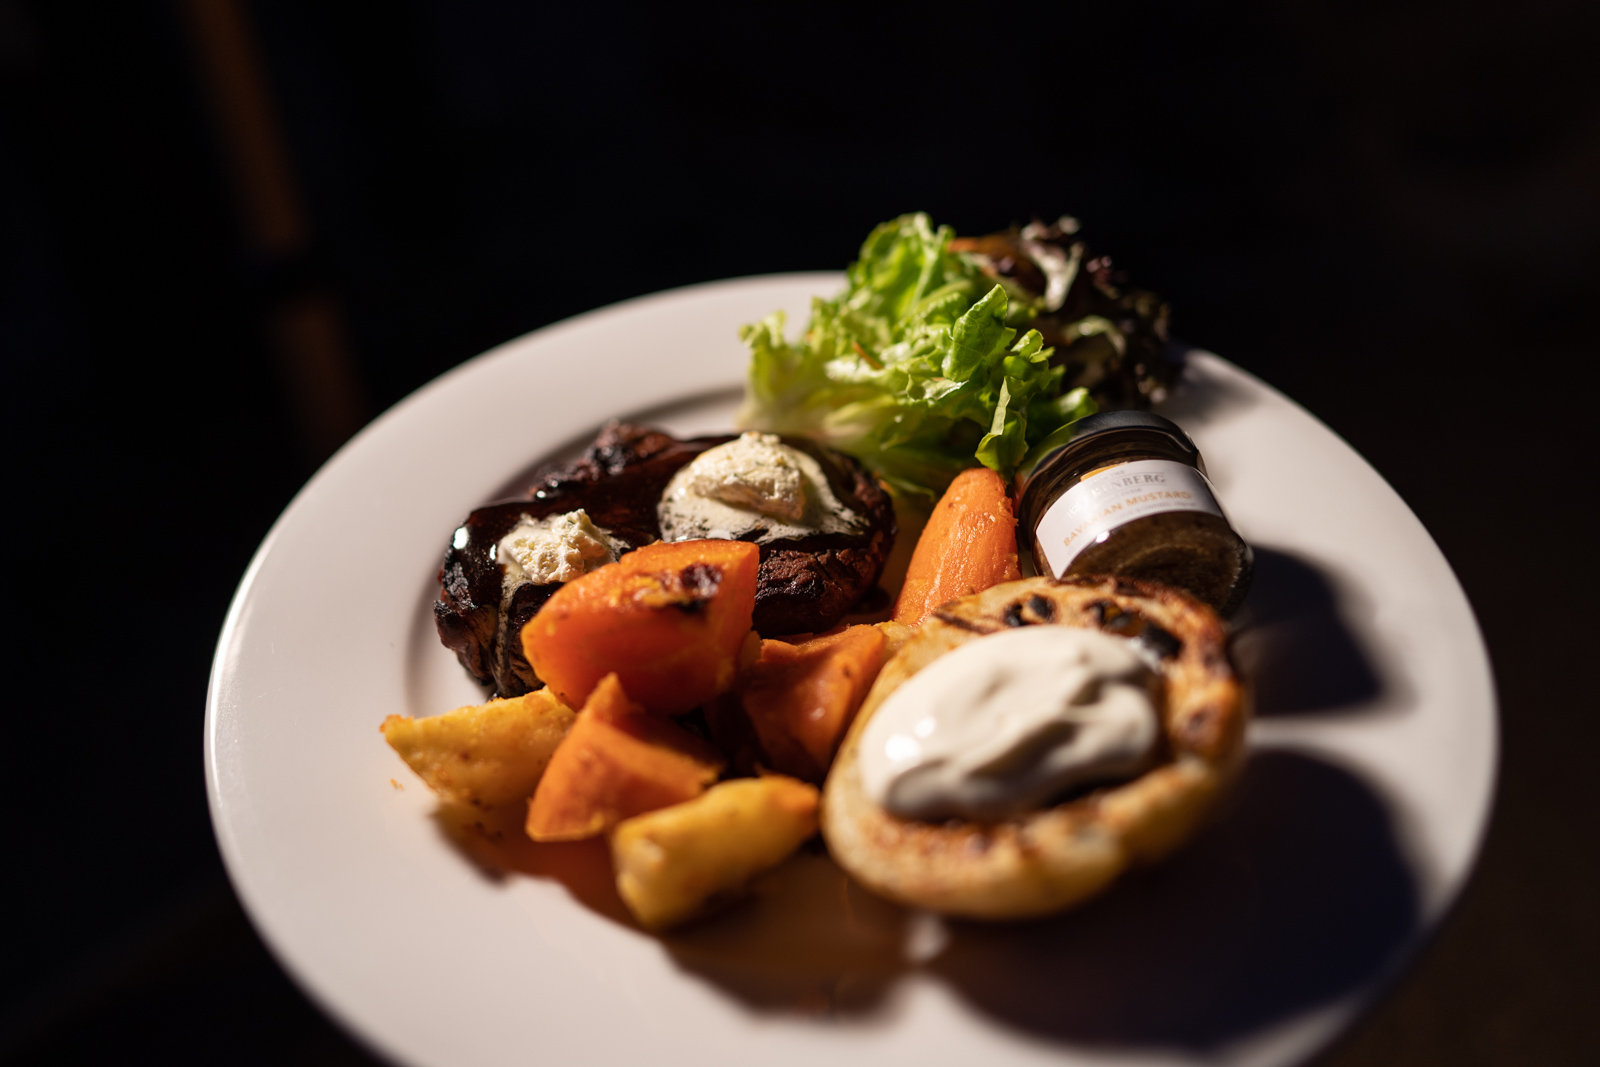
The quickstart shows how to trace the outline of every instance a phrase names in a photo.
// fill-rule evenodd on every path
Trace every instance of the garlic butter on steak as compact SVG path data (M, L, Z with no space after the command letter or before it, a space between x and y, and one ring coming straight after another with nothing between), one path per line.
M657 508L664 540L677 541L701 538L752 540L760 544L830 533L854 534L866 525L863 518L839 501L816 458L784 442L777 435L751 432L703 452L676 474L668 486Z
M629 547L592 522L583 508L540 519L524 519L491 550L496 560L506 568L505 581L508 586L526 581L536 584L564 583L617 559Z

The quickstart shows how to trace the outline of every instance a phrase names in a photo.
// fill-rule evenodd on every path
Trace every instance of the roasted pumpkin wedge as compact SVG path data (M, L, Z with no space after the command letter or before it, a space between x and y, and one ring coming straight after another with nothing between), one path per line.
M527 658L537 674L567 705L580 708L603 677L615 673L629 697L654 713L671 714L686 712L726 690L733 683L741 647L751 629L760 549L751 543L719 540L696 540L649 545L565 584L524 627L521 635Z
M551 759L529 804L525 830L534 841L571 841L600 835L624 819L695 798L717 779L724 763L713 747L666 719L652 714L630 699L614 673L601 680Z
M876 626L858 625L798 643L763 640L759 660L744 673L735 692L722 700L735 703L747 718L761 752L761 762L769 769L819 784L825 776L837 746L883 664L886 638ZM719 717L729 710L718 708Z

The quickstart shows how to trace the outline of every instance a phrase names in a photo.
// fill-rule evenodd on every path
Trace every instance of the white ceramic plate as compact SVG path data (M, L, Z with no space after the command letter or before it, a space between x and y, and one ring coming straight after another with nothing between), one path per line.
M1259 549L1258 575L1236 647L1259 692L1251 762L1226 813L1185 852L1077 913L1023 926L973 927L900 912L847 883L819 854L804 854L762 885L755 902L670 942L643 935L616 918L594 851L462 850L433 817L433 799L383 743L377 727L387 714L430 715L482 697L432 633L435 574L449 533L472 508L513 488L533 461L584 442L609 416L645 413L677 432L728 428L745 358L735 328L780 307L802 323L810 295L836 291L837 274L792 274L689 287L596 311L516 340L444 376L378 419L319 472L278 521L246 573L221 635L208 698L205 753L212 817L232 880L266 940L312 997L384 1056L417 1065L607 1062L817 1064L1290 1064L1318 1049L1369 1001L1447 908L1470 868L1491 800L1497 739L1491 675L1472 613L1444 558L1404 503L1358 455L1298 406L1223 360L1197 352L1167 412L1193 433L1236 527Z

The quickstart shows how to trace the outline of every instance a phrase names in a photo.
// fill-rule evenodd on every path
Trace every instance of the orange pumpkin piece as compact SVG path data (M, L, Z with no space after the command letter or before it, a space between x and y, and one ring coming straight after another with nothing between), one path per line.
M698 540L649 545L565 584L524 627L521 636L526 656L538 676L569 706L581 707L602 677L615 672L628 694L652 712L674 714L693 709L732 685L741 644L751 628L760 551L755 544L722 540Z
M825 776L837 746L881 668L886 642L884 634L875 626L857 625L796 644L773 640L762 641L760 658L741 682L739 697L767 763L775 771L818 783Z
M548 764L528 807L525 831L534 841L568 841L597 836L626 818L693 799L716 780L724 764L712 746L631 701L615 674L606 676L596 687Z
M934 510L917 543L892 618L897 622L914 626L946 602L1021 577L1017 561L1016 522L1004 480L996 472L983 466L965 470L955 478Z

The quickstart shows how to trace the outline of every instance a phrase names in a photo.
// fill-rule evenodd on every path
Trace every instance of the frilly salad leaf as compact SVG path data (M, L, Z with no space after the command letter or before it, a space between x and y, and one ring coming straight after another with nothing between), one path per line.
M954 250L949 227L932 228L926 215L912 213L878 226L848 270L846 291L831 300L813 299L810 321L798 341L787 341L785 316L779 311L740 331L751 352L745 404L739 419L743 427L813 437L862 460L902 495L926 499L937 496L960 470L981 463L1008 478L1030 446L1064 425L1098 409L1087 387L1063 388L1067 366L1029 323L1043 314L1058 312L1073 279L1056 270L1038 295L995 269L986 255ZM1082 246L1075 246L1069 266L1076 268ZM1087 337L1103 327L1085 323L1082 333ZM1065 253L1051 259L1069 264Z

